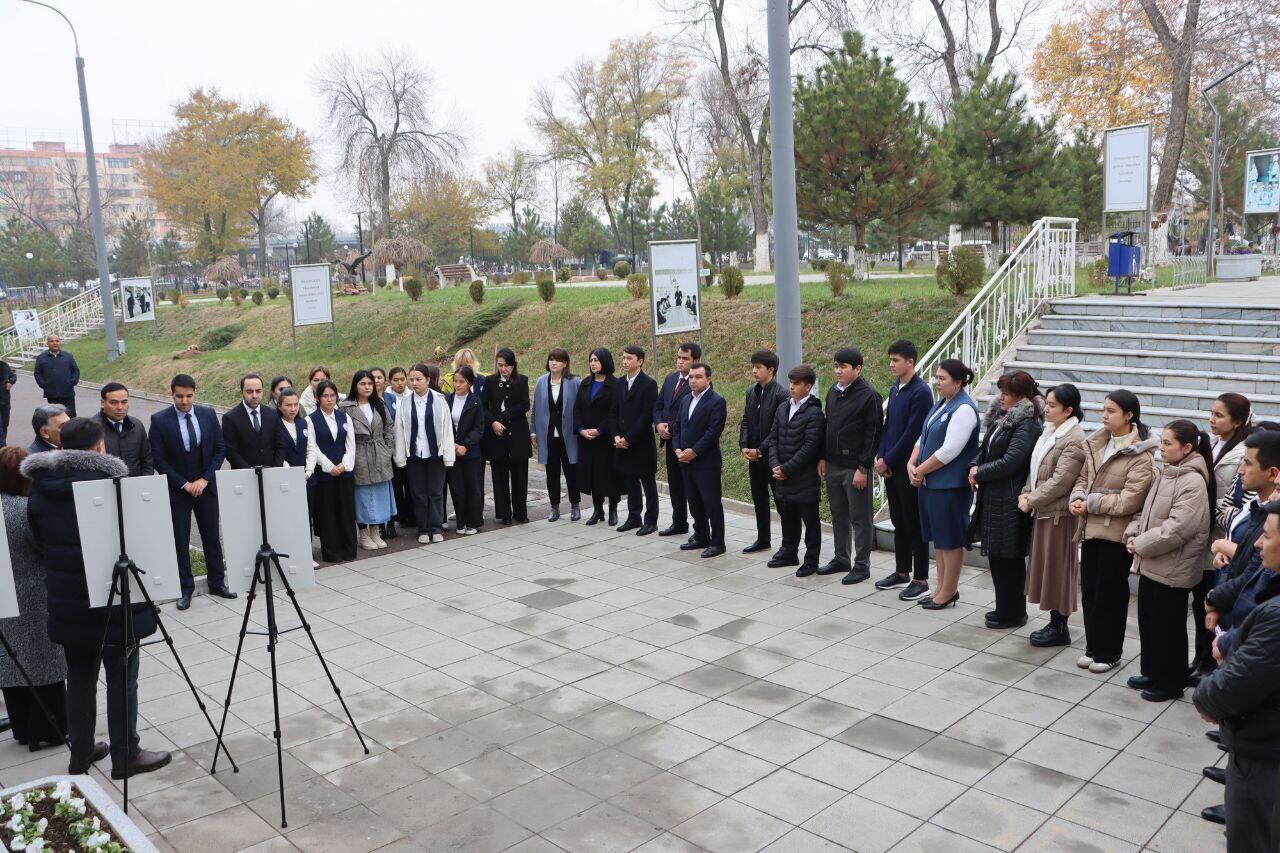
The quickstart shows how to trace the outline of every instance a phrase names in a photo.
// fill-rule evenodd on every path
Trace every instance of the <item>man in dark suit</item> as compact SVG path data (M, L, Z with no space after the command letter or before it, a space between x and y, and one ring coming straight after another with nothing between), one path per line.
M257 466L274 467L283 463L284 447L281 437L280 420L277 410L261 405L264 389L262 377L254 372L241 377L240 386L242 403L227 411L222 417L222 430L227 460L233 469L247 469Z
M149 440L145 428L139 419L129 415L129 391L122 383L112 382L103 386L100 392L100 411L98 418L104 430L104 442L107 453L124 461L128 468L130 476L149 476L155 473Z
M60 335L50 334L47 339L48 349L37 356L32 373L37 384L42 390L47 401L65 406L70 418L76 417L75 398L75 387L79 381L79 368L72 354L61 349Z
M789 395L775 379L780 360L773 351L759 350L752 355L752 376L756 383L747 389L739 435L740 454L748 461L749 479L757 526L756 541L743 549L743 553L752 553L769 549L771 540L771 524L773 509L770 504L771 495L776 500L776 480L761 450L772 428L776 411Z
M656 477L657 461L652 414L658 395L657 383L643 371L645 352L639 345L629 345L623 348L622 365L626 376L618 381L612 414L614 442L614 464L627 494L628 518L616 531L625 532L635 529L640 537L657 531L658 509ZM642 492L644 506L643 523L641 513Z
M695 361L689 371L690 392L681 402L672 436L675 454L683 469L684 481L694 522L692 539L680 546L681 550L702 550L700 557L707 558L725 554L725 527L721 488L722 459L719 444L726 423L727 409L725 400L710 387L711 366Z
M66 412L66 408L60 404L48 404L35 408L32 417L32 429L36 436L28 448L29 455L59 449L61 445L60 436L61 427L70 419Z
M687 510L688 502L684 486L681 466L675 455L671 440L672 428L678 412L680 403L689 393L688 377L690 366L701 357L701 348L697 343L685 342L679 345L676 360L676 370L665 377L653 411L653 422L658 434L660 445L665 447L665 461L668 485L672 507L672 522L670 526L660 531L659 536L672 536L688 533Z
M215 474L225 459L224 441L217 417L212 407L195 405L196 382L190 375L178 374L171 382L172 407L156 413L151 418L150 440L154 465L157 472L166 476L170 485L171 511L182 593L177 605L179 611L189 608L194 588L189 556L191 517L194 512L203 545L210 593L229 600L237 597L225 586L225 567L219 536L219 511L216 492Z
M0 358L0 446L4 446L7 442L7 431L9 426L11 410L11 389L17 381L17 374L7 362Z

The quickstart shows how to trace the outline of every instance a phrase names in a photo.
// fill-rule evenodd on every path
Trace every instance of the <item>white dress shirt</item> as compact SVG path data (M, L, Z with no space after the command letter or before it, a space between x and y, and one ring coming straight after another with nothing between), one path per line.
M691 400L688 412L689 419L691 420L694 411L697 404L700 400L701 396L705 395L707 389L703 389L705 390L699 394L695 394L691 392Z
M451 415L454 427L458 426L462 412L470 395L455 395L452 405Z
M427 394L420 396L415 393L411 397L412 407L412 417L416 419L419 424L417 439L413 455L417 458L426 459L431 457L427 433L428 418L427 413L427 406L432 391L428 390ZM411 420L409 435L412 436L412 422ZM439 436L437 436L437 446L439 447Z
M308 442L307 455L308 469L312 471L317 463L325 474L330 473L334 467L334 463L324 453L320 452L317 441L313 440ZM354 431L349 425L347 429L343 456L341 462L345 471L350 472L354 471L355 457L355 442ZM321 410L322 420L326 426L332 438L336 441L339 431L336 417L337 409L327 414Z

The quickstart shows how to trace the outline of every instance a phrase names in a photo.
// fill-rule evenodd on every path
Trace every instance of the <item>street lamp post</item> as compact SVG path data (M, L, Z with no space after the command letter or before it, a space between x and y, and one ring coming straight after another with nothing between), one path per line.
M767 18L770 107L773 214L775 249L775 300L776 346L780 364L779 372L783 373L802 362L798 252L798 221L795 179L792 84L790 66L789 7L787 0L768 0Z
M90 209L93 226L106 345L106 354L109 362L119 358L119 353L110 276L89 110L83 58L79 52L78 36L73 25L67 16L57 8L40 0L20 0L51 10L65 21L72 32L76 55L76 67L83 129L86 163L90 194Z
M1220 113L1209 95L1210 91L1248 67L1254 60L1249 59L1217 77L1205 86L1201 91L1206 104L1212 112L1214 117L1212 146L1211 175L1206 240L1206 277L1212 278L1214 270L1214 255L1216 246L1215 229L1216 197L1219 169Z
M24 255L28 263L28 286L33 292L34 286L34 254L29 251Z

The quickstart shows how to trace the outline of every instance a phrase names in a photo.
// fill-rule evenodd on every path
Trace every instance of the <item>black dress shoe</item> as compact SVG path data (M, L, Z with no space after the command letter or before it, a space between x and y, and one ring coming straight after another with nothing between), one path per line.
M713 545L708 547L700 553L700 558L711 558L725 554L727 550L722 546Z
M709 547L709 543L704 541L690 540L680 545L679 549L683 551L687 551L702 550Z
M818 569L816 574L823 575L828 575L840 573L846 573L852 570L851 566L837 561L833 559L829 562Z
M624 523L616 528L616 532L623 533L640 528L642 525L640 519L628 518Z
M766 550L771 547L770 543L757 540L757 541L742 549L742 553L754 553Z
M1215 743L1221 743L1221 737L1220 730L1214 729L1206 731L1204 736Z
M513 525L513 518L503 518L499 520L501 524L505 526L509 526Z
M391 521L384 525L383 524L382 535L385 538L398 538L399 534L394 521Z
M658 534L659 536L666 537L686 534L690 531L687 525L682 525L678 526L673 524L663 529Z
M525 524L529 523L529 519L527 515L518 515L514 517L515 523L521 524Z
M615 505L611 505L609 509L608 518L608 524L611 526L618 526L618 520L617 509Z
M1023 626L1029 621L1025 613L1022 616L1011 619L1002 620L997 617L984 620L985 626L990 629L997 630L1015 629Z
M600 511L595 511L585 523L586 526L592 526L604 520L604 514Z
M796 577L801 578L808 577L816 574L817 570L817 565L806 563L799 567L795 573Z
M1152 681L1149 677L1138 675L1129 678L1126 683L1127 687L1134 690L1144 690L1152 686Z
M547 521L552 522L559 520L560 514L558 507L553 507L550 512L548 516Z
M1220 784L1225 784L1226 780L1226 769L1219 767L1203 767L1202 774L1205 778Z
M160 769L169 764L172 758L170 752L141 750L128 762L127 773L125 769L113 767L111 771L111 778L117 780L124 779L126 775L131 777L138 774L150 772Z
M238 594L230 591L226 586L220 587L214 587L210 586L209 591L210 595L226 599L236 599Z
M185 611L190 607L191 601L191 595L182 595L178 600L176 606L179 611Z
M869 569L856 570L852 568L841 580L841 585L854 585L865 581L870 578L870 573Z
M1029 640L1031 645L1035 647L1049 647L1070 645L1071 639L1069 631L1065 626L1060 628L1051 625L1031 633Z
M581 510L579 504L571 504L570 521L579 521L581 518Z
M109 754L109 745L105 742L100 741L95 743L94 748L87 760L77 761L73 758L70 762L68 768L68 773L72 775L79 775L87 773L91 765L104 758Z
M1141 691L1140 695L1142 699L1151 702L1167 702L1179 699L1183 696L1183 690L1167 690L1155 688L1149 688Z
M1224 825L1226 824L1225 805L1213 805L1203 809L1200 816L1205 820L1214 823Z
M0 732L7 731L11 729L12 725L11 719L7 716L3 716L5 717L0 717Z
M767 563L767 567L772 568L777 568L795 566L801 565L797 555L776 555ZM807 571L805 575L796 574L801 577L817 573L817 566L806 566L813 571Z
M653 524L644 524L637 530L636 535L639 536L645 536L653 534L657 531L657 526Z

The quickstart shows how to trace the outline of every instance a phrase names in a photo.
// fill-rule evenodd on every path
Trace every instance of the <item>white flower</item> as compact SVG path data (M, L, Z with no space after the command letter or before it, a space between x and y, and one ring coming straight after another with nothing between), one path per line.
M82 815L86 813L85 799L72 797L67 800L66 802L69 807L77 813Z
M27 806L27 800L24 794L20 792L12 796L8 801L9 806L18 812Z
M15 813L5 825L10 830L16 833L20 833L25 822L25 817L20 813Z
M46 831L48 824L48 819L43 817L37 822L36 826L41 835Z
M39 853L45 849L46 841L42 838L36 838L26 844L25 850L29 853Z
M10 843L10 849L14 851L22 851L26 849L26 843L21 836L15 836Z
M71 798L72 792L72 787L70 781L61 781L55 785L53 794L56 800L60 802L66 802Z
M110 835L105 832L97 832L83 841L84 845L89 848L95 848L104 846L111 841Z

